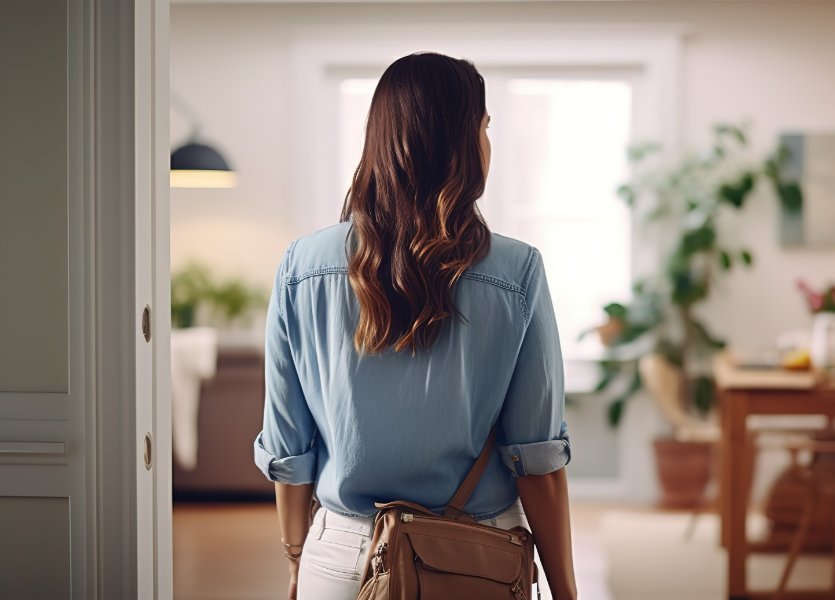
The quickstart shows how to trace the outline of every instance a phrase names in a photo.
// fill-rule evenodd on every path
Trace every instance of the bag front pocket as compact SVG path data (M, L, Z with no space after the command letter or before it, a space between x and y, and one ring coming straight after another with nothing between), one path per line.
M528 596L523 594L517 582L507 582L439 570L418 559L416 563L420 592L420 599L425 600L443 600L449 598L460 600L527 600Z
M413 550L420 588L420 598L427 599L457 598L455 600L485 600L527 598L519 586L522 568L522 557L516 552L505 550L493 544L482 544L468 540L459 540L409 532L408 537Z

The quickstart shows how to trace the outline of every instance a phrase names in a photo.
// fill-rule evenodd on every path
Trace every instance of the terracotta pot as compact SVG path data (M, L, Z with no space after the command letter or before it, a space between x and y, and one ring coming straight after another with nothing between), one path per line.
M623 330L623 324L620 320L609 318L607 322L597 327L596 330L599 336L601 343L606 346L611 346Z
M660 506L666 508L694 508L702 502L706 488L711 479L713 443L700 441L680 441L670 438L656 438L653 443L657 474L661 489Z

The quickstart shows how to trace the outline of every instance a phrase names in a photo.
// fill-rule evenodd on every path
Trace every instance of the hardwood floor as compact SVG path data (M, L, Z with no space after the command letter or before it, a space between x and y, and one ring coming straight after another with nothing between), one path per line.
M174 577L174 595L177 600L274 600L286 597L287 579L287 567L280 538L280 531L274 503L225 504L175 503L173 513Z
M572 542L578 589L581 600L719 600L725 597L726 562L719 541L718 515L708 511L693 522L688 511L662 511L649 506L581 503L574 501L571 506ZM259 503L174 503L174 595L177 600L282 600L286 599L287 573L274 501ZM832 556L822 555L801 558L789 587L820 588L828 586L832 572ZM773 589L783 565L783 555L754 556L749 565L752 588ZM749 531L761 535L767 523L762 515L753 514ZM542 600L551 600L549 592L543 587Z
M282 548L275 504L271 502L257 503L194 503L176 502L173 509L174 545L174 597L179 600L284 600L287 588L287 567ZM610 505L575 504L571 509L573 547L578 588L584 590L584 597L595 600L611 600L606 583L605 557L597 535L600 516Z

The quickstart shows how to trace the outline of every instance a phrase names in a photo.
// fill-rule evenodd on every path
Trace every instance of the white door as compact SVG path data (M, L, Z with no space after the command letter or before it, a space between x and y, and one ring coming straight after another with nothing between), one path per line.
M88 418L93 391L86 370L91 367L92 341L84 333L89 318L85 308L91 282L85 261L88 208L84 195L90 183L84 176L88 156L83 127L85 80L89 76L83 58L88 42L84 29L85 7L81 2L32 2L12 0L0 4L0 155L0 331L4 332L0 341L0 598L83 598L88 594L95 555L95 530L87 506L94 492L94 463L88 463L86 451L95 440Z
M3 0L0 4L0 378L0 598L171 598L170 409L168 399L168 283L167 0ZM151 308L145 338L142 313L147 304Z

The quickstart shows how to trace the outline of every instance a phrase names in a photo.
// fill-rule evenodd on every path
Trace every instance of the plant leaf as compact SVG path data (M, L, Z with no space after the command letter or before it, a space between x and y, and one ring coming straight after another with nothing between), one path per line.
M744 249L740 252L740 256L743 262L747 266L751 266L753 263L753 257L750 251L746 249Z
M747 197L753 189L755 181L755 174L749 171L742 174L738 181L723 183L719 188L718 193L720 200L724 201L738 209L742 207Z
M606 372L594 388L594 392L598 393L604 391L611 383L615 376L615 372Z
M745 134L739 127L728 124L721 124L714 126L714 132L719 136L728 136L733 138L742 145L746 145L747 141Z
M622 304L618 303L609 303L603 307L604 312L610 317L614 319L625 320L628 312L626 307Z
M803 195L800 186L795 182L778 184L778 192L783 206L787 212L796 213L801 211L803 204Z
M627 396L630 397L642 387L642 381L640 376L640 372L636 369L634 372L633 377L627 390Z
M671 276L673 287L671 294L671 300L675 303L681 305L690 305L701 299L705 298L709 291L709 285L707 280L697 276L687 268L672 271Z
M691 254L708 249L714 245L716 238L716 232L711 224L708 223L694 230L689 231L684 234L681 240L680 246L681 250L684 254Z
M681 367L683 363L682 358L683 353L680 345L674 343L668 339L662 338L655 344L655 351L663 355L669 362L678 367Z
M609 405L607 409L608 420L611 427L617 427L621 420L626 404L637 391L642 387L642 383L639 371L636 369L633 374L631 381L626 391L620 396L614 399Z
M697 335L697 339L711 348L718 350L722 349L726 346L726 342L711 335L702 323L695 319L691 319L690 324L694 331Z
M612 401L607 408L607 417L609 425L613 428L615 428L620 424L625 402L625 398L619 398Z
M634 205L636 195L633 188L626 184L625 184L618 187L616 193L629 207Z
M706 416L710 411L714 403L714 391L713 380L707 376L699 376L693 380L692 389L692 401L697 410L702 416Z
M640 142L630 145L627 149L627 159L629 162L636 163L655 152L659 151L661 147L657 142Z

